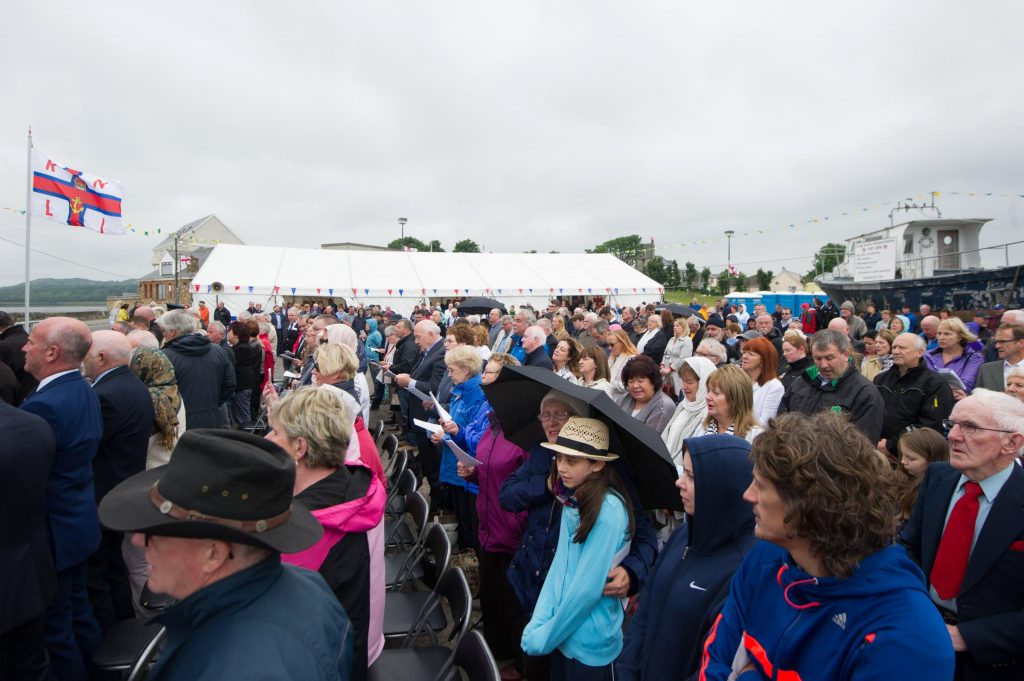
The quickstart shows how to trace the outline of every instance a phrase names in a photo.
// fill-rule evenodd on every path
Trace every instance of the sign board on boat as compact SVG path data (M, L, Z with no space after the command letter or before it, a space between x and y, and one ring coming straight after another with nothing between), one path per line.
M891 280L895 278L896 258L897 245L895 237L864 242L857 245L856 256L854 260L854 281L874 281Z

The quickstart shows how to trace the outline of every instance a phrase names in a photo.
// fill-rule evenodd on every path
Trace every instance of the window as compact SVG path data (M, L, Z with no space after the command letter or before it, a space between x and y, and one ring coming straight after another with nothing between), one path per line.
M904 245L903 254L908 255L913 253L913 237L910 235L904 235Z
M160 265L160 276L173 276L173 262L162 262Z

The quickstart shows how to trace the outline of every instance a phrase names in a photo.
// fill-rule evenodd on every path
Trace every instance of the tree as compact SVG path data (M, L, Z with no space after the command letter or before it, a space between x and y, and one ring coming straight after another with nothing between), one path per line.
M804 281L813 281L815 277L821 274L830 272L835 267L844 259L846 249L845 245L829 242L818 250L814 256L813 267L804 277Z
M638 259L642 257L644 249L639 235L634 234L615 238L602 243L587 251L593 253L611 253L631 266L635 266Z
M756 275L758 286L758 290L765 291L769 291L771 286L771 281L773 277L773 271L769 269L766 273L762 268L758 268Z
M457 242L453 248L453 252L458 253L480 253L480 246L474 241L470 239L464 239Z
M664 285L667 287L677 288L681 286L681 276L677 261L673 259L667 263L667 278Z
M727 295L730 291L730 272L726 269L721 272L718 277L717 286L719 294L723 296Z
M433 252L444 252L445 249L443 249L439 240L432 240L426 249Z
M390 242L387 247L394 250L400 250L404 247L412 248L421 251L428 251L428 245L412 236L407 236L407 237L396 239Z
M666 280L668 276L668 272L664 258L660 256L656 256L647 263L645 270L645 274L664 286L666 286Z
M710 267L704 266L700 273L701 289L705 292L710 292L710 284L712 275Z
M687 290L694 290L698 274L696 267L692 262L685 262L685 274L683 275L685 284Z
M742 272L738 272L737 274L733 279L734 290L738 292L746 292L748 289L748 277Z

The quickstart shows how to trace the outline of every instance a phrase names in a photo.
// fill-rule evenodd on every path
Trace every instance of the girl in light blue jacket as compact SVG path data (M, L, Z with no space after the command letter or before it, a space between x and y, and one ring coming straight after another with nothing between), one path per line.
M633 527L630 504L624 502L625 494L618 476L607 463L619 458L608 451L608 426L596 419L571 417L562 428L555 443L541 443L556 453L549 484L555 495L564 505L557 549L530 621L523 632L522 649L530 656L551 655L551 679L555 681L596 680L613 679L612 664L622 648L623 607L618 599L603 595L608 572L628 554Z

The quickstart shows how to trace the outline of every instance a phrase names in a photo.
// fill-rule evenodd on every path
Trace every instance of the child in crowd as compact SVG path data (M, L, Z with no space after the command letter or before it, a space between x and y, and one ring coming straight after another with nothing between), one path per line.
M602 595L609 570L628 554L633 528L631 504L624 501L625 493L618 476L608 463L619 457L608 452L608 429L604 423L595 419L571 417L562 428L556 442L541 445L556 452L548 485L564 506L557 549L532 617L524 630L522 645L524 652L533 656L552 654L551 677L554 681L588 680L597 681L614 679L612 664L621 651L623 610L618 599Z
M949 444L943 435L930 428L920 426L901 436L897 444L897 448L903 472L902 476L898 475L902 480L902 487L900 509L900 524L905 523L909 517L916 500L920 483L929 464L938 461L949 462Z

